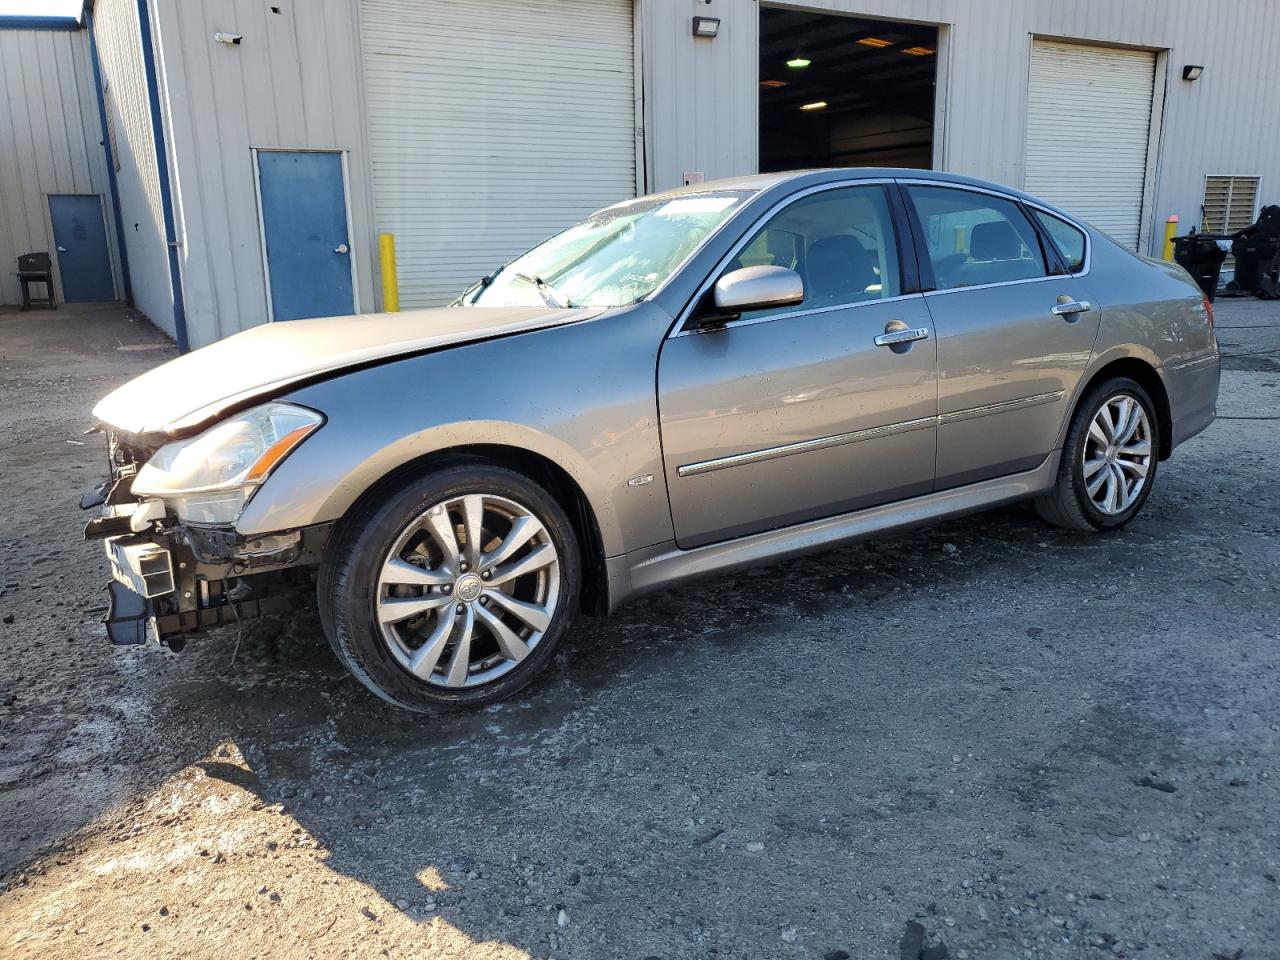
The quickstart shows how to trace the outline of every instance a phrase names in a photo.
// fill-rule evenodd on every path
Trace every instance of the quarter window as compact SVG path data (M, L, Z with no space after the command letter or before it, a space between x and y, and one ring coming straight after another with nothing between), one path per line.
M946 187L910 186L908 192L920 220L937 290L1021 280L1047 276L1045 262L1035 230L1016 203L995 196Z
M1058 217L1039 210L1033 210L1034 215L1045 229L1070 273L1077 273L1084 266L1086 242L1084 233L1073 225Z
M740 267L764 264L781 266L797 271L804 284L805 295L802 305L747 312L743 316L752 318L871 301L901 294L898 258L892 219L882 186L860 186L823 191L798 199L767 222L727 268L726 273Z

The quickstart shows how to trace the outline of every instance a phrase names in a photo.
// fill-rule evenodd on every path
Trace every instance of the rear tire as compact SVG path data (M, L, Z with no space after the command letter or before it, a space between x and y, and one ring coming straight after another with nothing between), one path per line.
M1160 430L1155 406L1146 390L1134 380L1116 376L1094 387L1077 407L1064 443L1055 489L1035 502L1041 518L1058 527L1089 532L1117 529L1128 523L1144 505L1154 482L1160 455Z
M559 503L541 487L513 470L481 464L459 464L411 479L382 499L359 508L342 523L328 549L318 582L322 621L338 659L371 691L399 707L421 712L444 712L480 707L511 696L529 684L551 661L578 607L582 565L574 528Z

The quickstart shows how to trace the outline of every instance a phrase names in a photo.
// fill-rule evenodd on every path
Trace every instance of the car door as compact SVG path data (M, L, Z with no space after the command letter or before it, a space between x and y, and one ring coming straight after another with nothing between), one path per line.
M658 364L658 388L663 455L677 543L685 548L922 494L932 489L935 456L936 356L927 309L919 293L904 293L902 245L894 226L892 186L869 184L818 188L773 211L705 284L703 304L715 279L740 267L774 263L797 271L805 284L805 297L799 305L744 313L719 327L698 327L696 311L664 344ZM888 331L900 342L876 344Z
M922 281L928 289L924 296L936 335L939 367L937 461L938 490L1032 469L1051 452L1090 357L1102 313L1088 292L1084 233L1056 216L1058 227L1079 236L1080 255L1068 265L1047 231L1034 227L1030 210L1015 198L951 184L903 182L914 218Z

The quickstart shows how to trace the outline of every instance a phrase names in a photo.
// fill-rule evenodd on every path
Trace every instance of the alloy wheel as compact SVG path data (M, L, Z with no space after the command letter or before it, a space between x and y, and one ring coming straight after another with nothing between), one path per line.
M457 689L475 687L494 681L519 665L541 641L556 611L560 593L560 555L544 524L527 508L509 498L471 492L433 504L407 526L385 556L379 575L373 614L388 650L403 669L431 685Z
M1122 393L1110 397L1096 413L1089 427L1083 451L1083 476L1087 493L1095 508L1107 516L1122 514L1137 500L1147 482L1153 450L1150 422L1142 403L1132 396Z

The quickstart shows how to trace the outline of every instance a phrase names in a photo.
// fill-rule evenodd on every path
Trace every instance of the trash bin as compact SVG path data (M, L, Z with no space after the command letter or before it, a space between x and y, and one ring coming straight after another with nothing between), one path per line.
M1190 273L1210 301L1214 300L1219 280L1222 263L1231 251L1233 238L1229 235L1201 233L1188 235L1174 238L1174 260Z
M1256 223L1236 234L1232 248L1232 254L1235 258L1235 275L1229 286L1229 290L1252 294L1263 299L1280 298L1280 206L1268 206L1263 208Z

